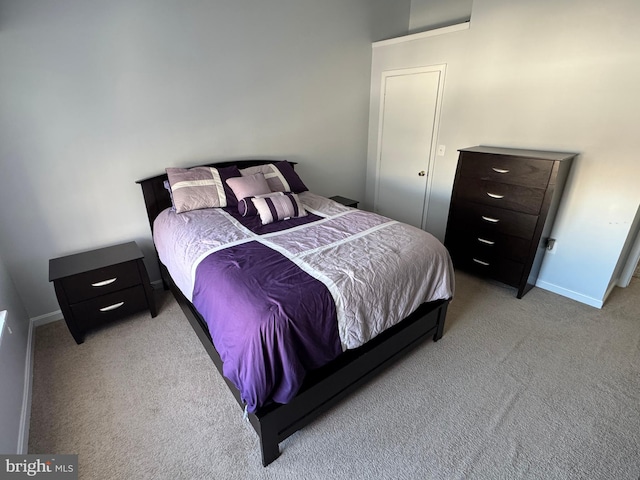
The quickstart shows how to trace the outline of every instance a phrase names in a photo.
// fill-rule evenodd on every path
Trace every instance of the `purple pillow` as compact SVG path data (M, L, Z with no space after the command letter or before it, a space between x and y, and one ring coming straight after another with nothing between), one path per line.
M300 193L309 190L295 171L293 167L289 162L285 161L281 161L274 164L274 167L277 168L284 177L288 183L290 188L286 191L290 191L294 193Z
M240 172L236 166L219 168L202 166L190 168L167 168L166 170L171 190L173 202L177 213L181 213L193 210L207 208L231 206L237 205L237 200L232 190L227 184L226 180L233 177L241 177Z
M263 174L272 192L287 192L300 193L309 190L294 170L292 165L286 161L279 161L279 162L251 167L240 170L242 176L249 176L258 173Z

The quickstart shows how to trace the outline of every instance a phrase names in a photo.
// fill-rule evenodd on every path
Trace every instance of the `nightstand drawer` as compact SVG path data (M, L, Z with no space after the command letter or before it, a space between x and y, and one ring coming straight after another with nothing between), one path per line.
M62 283L68 298L69 303L73 304L90 299L142 283L136 261L132 261L101 268L62 279Z
M457 191L459 198L484 204L535 215L539 214L543 202L545 191L544 189L523 186L489 181L479 180L471 178L461 178L459 181L459 187Z
M505 183L543 188L547 187L553 166L553 162L534 159L520 158L504 155L482 154L476 154L468 152L461 152L461 159L460 176Z
M137 285L137 286L105 295L73 305L71 305L71 310L78 323L81 328L88 328L102 323L121 318L129 314L144 310L148 308L143 285Z

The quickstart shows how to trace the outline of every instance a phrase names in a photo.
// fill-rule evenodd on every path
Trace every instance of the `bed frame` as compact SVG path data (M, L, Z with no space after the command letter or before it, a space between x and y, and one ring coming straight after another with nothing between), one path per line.
M440 300L423 304L408 317L359 348L345 352L332 362L308 374L298 394L288 404L269 404L248 415L248 419L258 435L260 440L263 466L267 466L280 455L279 443L308 424L343 398L430 336L435 342L442 337L449 300ZM205 322L194 306L176 286L166 268L159 262L164 287L170 289L206 350L222 376L222 361L212 342ZM141 185L151 228L153 231L153 221L162 210L171 206L171 200L164 185L167 175L163 174L135 182ZM275 162L277 160L246 160L231 162L218 162L207 166L222 167L236 165L241 168ZM239 390L223 375L225 381L242 409L243 407Z

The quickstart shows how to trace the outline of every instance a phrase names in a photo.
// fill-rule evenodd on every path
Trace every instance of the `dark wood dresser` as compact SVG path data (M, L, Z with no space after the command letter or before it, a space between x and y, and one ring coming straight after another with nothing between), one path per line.
M566 179L576 153L541 151L479 146L461 149L455 177L445 239L445 245L449 251L456 268L488 277L517 288L517 298L522 298L535 284L545 252Z
M143 261L143 254L135 241L53 259L49 263L49 280L53 282L57 298L66 323L77 344L83 343L86 332L92 328L104 323L120 319L127 315L148 308L153 318L158 314L153 293Z

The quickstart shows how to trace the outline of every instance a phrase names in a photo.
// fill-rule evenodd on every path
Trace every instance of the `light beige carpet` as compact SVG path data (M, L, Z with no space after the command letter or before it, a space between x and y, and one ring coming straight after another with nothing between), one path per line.
M155 320L145 313L88 335L85 344L76 346L62 321L37 328L29 453L78 453L81 479L457 479L479 478L484 479L639 479L640 470L640 280L634 278L628 288L615 290L602 311L537 288L518 301L513 289L458 273L456 297L450 306L444 338L436 343L429 341L312 424L281 444L282 456L266 469L261 466L257 437L176 304L170 295L162 293L160 314Z

